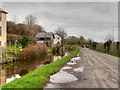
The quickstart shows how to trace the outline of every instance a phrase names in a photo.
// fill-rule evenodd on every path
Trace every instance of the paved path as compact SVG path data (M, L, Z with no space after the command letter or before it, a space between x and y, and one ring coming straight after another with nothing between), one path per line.
M47 88L117 88L118 86L118 58L116 57L101 53L87 49L83 48L81 48L80 53L80 55L81 59L77 61L77 64L75 65L67 65L65 66L69 66L73 68L71 69L64 70L67 72L74 75L74 76L79 80L65 83L50 83L46 86L44 87ZM84 67L83 72L75 72L74 69L80 67Z

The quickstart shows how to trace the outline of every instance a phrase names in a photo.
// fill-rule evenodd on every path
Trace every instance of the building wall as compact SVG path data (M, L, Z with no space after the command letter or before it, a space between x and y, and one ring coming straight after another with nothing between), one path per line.
M45 40L47 41L37 41L37 44L46 44L47 47L53 47L51 45L51 41L49 40Z
M38 44L46 44L47 47L53 47L53 37L52 36L48 38L40 37L36 37L37 41L35 42ZM42 40L40 40L40 38L45 38Z
M6 14L4 13L2 13L2 18L0 22L0 24L2 31L0 38L1 43L1 47L2 45L5 50L6 47L6 43L7 45L6 41L7 37L6 25L7 26L6 18Z
M39 40L41 39L39 38L45 38L43 37L39 36L41 37L36 37L37 41L35 42L38 44L45 44L49 47L54 47L54 46L59 44L57 44L59 41L60 44L58 45L61 45L62 38L58 35L56 34L53 36L55 37L54 39L52 34L51 37L48 39ZM48 46L48 44L49 44L49 45Z
M54 44L55 46L59 41L61 46L61 43L62 39L59 35L55 34L54 37L55 35Z

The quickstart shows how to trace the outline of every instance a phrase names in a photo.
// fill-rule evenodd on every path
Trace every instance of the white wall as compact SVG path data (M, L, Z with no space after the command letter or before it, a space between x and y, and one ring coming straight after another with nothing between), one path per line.
M54 41L54 45L56 45L59 41L61 46L61 43L62 39L59 35L55 34L54 37L55 35Z
M37 44L43 44L45 42L43 41L37 41Z
M0 44L4 47L2 48L6 48L6 44L7 36L7 31L6 30L7 26L6 23L7 25L6 20L6 14L4 13L2 13L2 21L0 22L0 26L2 26L2 36L0 36L0 40L2 43Z

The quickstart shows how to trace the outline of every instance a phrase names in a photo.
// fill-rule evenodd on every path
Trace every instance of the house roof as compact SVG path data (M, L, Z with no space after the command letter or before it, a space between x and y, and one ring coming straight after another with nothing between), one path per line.
M0 8L0 12L7 14L9 14L7 12Z
M48 32L41 32L37 33L35 37L50 37L54 34L52 32L46 33Z

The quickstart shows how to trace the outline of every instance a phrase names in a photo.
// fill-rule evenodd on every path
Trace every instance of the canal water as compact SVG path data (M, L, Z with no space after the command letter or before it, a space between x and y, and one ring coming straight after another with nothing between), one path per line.
M11 66L7 65L2 65L3 69L1 70L4 75L2 75L3 77L2 76L1 80L3 83L4 84L14 80L16 78L20 78L28 73L29 73L36 70L37 69L41 67L54 61L62 58L63 57L68 55L70 53L66 52L63 54L58 56L52 55L43 56L39 58L30 60L24 60L18 61L12 64Z

